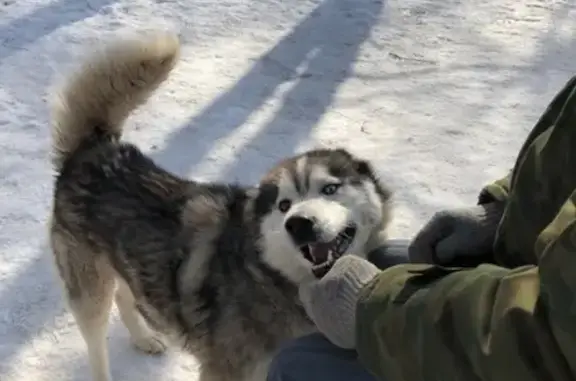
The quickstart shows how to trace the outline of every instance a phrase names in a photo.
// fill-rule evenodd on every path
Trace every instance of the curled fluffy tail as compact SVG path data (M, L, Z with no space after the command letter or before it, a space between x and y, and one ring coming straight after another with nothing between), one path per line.
M177 36L163 33L150 35L136 39L112 43L104 51L89 57L76 73L72 75L54 101L52 108L53 163L57 169L61 168L66 159L76 151L84 142L97 136L120 139L123 123L130 113L146 101L156 88L166 79L176 63L179 55L180 45Z

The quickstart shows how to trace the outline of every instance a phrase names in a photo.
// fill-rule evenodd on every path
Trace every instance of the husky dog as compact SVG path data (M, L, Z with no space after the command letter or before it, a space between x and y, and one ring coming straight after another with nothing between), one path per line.
M388 219L390 192L379 183L369 163L355 157L343 149L317 149L289 158L275 165L256 187L247 187L231 184L194 182L174 175L161 168L133 145L120 141L123 124L131 112L138 107L163 83L178 61L180 46L177 37L169 34L154 34L110 44L99 54L92 55L64 86L52 108L53 130L53 163L57 172L50 230L51 245L68 304L86 344L94 381L111 381L106 341L109 313L114 302L136 348L158 354L171 342L195 356L200 363L200 381L261 381L265 379L269 362L282 342L316 330L298 300L298 284L323 275L338 257L349 254L362 255L382 242Z

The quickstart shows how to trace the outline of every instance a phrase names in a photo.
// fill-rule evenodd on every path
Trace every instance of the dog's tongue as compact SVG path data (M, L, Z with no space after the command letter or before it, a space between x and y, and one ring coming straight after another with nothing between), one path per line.
M310 253L312 257L313 261L315 265L322 264L328 260L329 252L332 243L317 243L309 245Z

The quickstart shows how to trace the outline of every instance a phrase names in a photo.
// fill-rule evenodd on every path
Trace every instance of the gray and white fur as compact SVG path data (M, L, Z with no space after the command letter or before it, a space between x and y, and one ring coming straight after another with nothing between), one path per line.
M120 140L125 120L166 80L178 61L180 45L176 36L161 33L112 43L103 52L91 55L65 85L53 105L53 158L56 174L50 231L51 247L69 306L85 341L94 381L111 381L106 340L109 313L114 302L136 348L158 354L170 343L180 346L196 357L201 366L200 381L263 381L271 358L283 342L315 330L298 299L298 284L323 274L338 256L349 254L361 255L382 242L388 219L390 193L378 181L370 165L342 149L320 149L310 151L277 163L256 187L222 183L202 183L180 178L159 167L135 146Z

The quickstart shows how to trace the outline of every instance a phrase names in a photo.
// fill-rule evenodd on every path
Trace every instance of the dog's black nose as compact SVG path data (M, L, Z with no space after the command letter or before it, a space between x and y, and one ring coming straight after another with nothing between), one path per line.
M313 243L317 241L316 224L316 220L311 217L295 216L291 216L285 223L285 228L292 238L297 245L303 245L309 243Z

